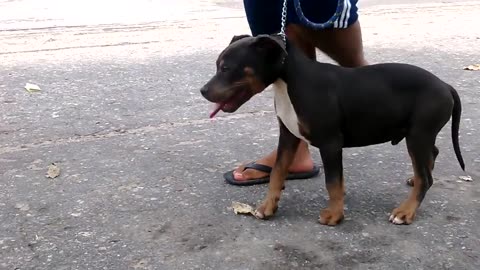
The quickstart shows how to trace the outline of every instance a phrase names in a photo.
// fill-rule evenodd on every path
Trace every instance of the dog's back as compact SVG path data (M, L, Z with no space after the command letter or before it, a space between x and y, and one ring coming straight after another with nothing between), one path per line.
M296 109L302 118L315 127L310 128L313 136L323 137L326 129L333 130L337 128L344 138L344 147L366 146L390 141L395 145L415 129L428 128L432 134L437 134L449 120L453 113L461 114L461 104L455 89L427 70L413 65L401 63L385 63L369 65L357 68L347 68L325 63L320 63L310 59L292 45L288 50L288 80L289 94ZM452 137L459 162L464 167L458 144L458 133L459 119L453 119Z

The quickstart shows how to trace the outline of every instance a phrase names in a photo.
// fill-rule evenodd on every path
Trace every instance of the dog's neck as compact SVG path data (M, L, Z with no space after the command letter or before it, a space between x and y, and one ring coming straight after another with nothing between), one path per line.
M280 79L286 82L288 81L288 71L287 73L288 67L288 61L287 56L285 56L282 62L282 64L278 74L277 79Z
M287 77L287 57L285 57L280 63L280 59L276 64L271 67L271 71L265 78L265 82L267 86L271 84L280 79L284 81L286 81Z
M282 50L285 50L285 53L282 53L282 54L275 62L271 64L270 68L270 72L265 79L266 85L269 85L273 83L279 79L286 81L288 61L288 55L287 51L290 46L288 40L284 42L281 36L279 35L272 35L275 39L277 41L278 45L282 47Z
M282 57L280 61L278 73L278 78L276 79L281 79L286 82L287 82L288 78L287 73L288 75L288 59L289 51L291 47L288 41L288 39L285 43L285 50L286 52Z

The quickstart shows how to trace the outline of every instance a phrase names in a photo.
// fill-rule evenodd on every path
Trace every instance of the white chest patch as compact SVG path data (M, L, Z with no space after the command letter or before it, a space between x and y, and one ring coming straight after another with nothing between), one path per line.
M290 99L288 92L286 83L282 80L279 79L272 84L272 87L274 91L275 109L277 115L289 131L298 138L301 139L310 144L310 143L300 132L299 127L299 123L298 118Z

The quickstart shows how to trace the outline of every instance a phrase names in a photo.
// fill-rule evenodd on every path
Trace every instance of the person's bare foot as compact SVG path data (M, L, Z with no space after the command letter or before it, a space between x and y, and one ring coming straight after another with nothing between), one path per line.
M293 173L304 172L309 172L314 168L314 164L309 151L307 143L301 142L298 149L294 160L292 164L289 169L289 172ZM270 174L264 172L253 169L244 169L244 165L237 168L233 173L234 179L238 181L245 181L252 180L265 177ZM273 167L276 157L276 150L256 161L257 164Z

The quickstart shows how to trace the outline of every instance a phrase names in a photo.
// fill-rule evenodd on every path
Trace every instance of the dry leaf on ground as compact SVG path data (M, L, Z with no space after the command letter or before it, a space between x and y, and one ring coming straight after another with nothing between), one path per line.
M48 166L48 169L46 177L54 179L52 178L54 178L58 177L60 174L60 168L56 165L53 163Z
M26 91L31 92L29 93L37 92L41 91L40 87L37 85L29 83L26 83L25 87Z
M232 207L235 214L250 214L254 215L254 213L255 209L251 206L247 204L238 202L232 202Z
M480 64L472 64L474 65L470 65L466 67L464 67L464 70L479 71L480 71Z
M468 176L459 176L459 180L460 179L467 182L472 182L473 180L471 176L467 175Z

